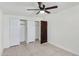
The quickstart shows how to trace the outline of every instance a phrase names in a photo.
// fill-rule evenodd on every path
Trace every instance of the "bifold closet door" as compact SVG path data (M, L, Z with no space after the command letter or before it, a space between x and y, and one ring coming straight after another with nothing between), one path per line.
M36 41L35 40L35 21L27 21L27 42L26 40L27 43L32 42Z
M20 32L21 38L20 42L24 42L26 39L26 30L27 32L26 25L26 21L19 21L21 22L20 26L20 30L21 34Z
M16 18L13 18L9 20L9 44L10 46L19 45L20 43L20 20Z

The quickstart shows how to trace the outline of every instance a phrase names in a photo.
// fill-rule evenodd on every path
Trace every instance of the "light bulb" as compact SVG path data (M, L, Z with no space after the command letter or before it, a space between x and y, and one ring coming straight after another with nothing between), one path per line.
M46 13L42 10L42 11L39 12L42 14Z

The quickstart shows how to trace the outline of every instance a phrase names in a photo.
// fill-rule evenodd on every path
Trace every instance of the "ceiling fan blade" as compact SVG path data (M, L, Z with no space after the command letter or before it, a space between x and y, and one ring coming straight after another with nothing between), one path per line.
M44 9L46 10L51 9L58 8L58 6L51 6L53 7L48 7Z
M41 6L43 5L42 2L38 2L39 9L40 9L44 8Z
M44 11L49 14L51 12L48 11Z
M43 2L38 2L39 7L42 3Z
M41 12L39 11L35 14L39 14Z
M45 5L43 3L43 9L45 9Z
M29 11L36 10L34 11L38 10L37 11L41 9L26 9Z

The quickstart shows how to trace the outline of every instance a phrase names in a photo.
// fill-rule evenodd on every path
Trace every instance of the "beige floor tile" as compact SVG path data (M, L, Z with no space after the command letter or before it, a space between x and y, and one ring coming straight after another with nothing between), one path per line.
M20 44L22 45L12 47L5 49L4 50L2 55L5 56L76 56L76 55L71 53L59 48L52 45L48 43L42 44L41 44L38 42L32 42L34 43L24 44Z

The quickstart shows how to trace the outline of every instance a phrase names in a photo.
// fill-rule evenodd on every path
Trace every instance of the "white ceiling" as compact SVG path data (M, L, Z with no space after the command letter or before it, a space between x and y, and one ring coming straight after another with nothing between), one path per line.
M34 8L38 8L38 4L35 2L0 2L0 9L2 9L4 13L9 14L21 15L25 16L26 15L37 15L35 13L38 11L27 11L27 9ZM79 5L79 2L45 2L43 3L47 6L45 7L55 6L53 5L58 5L58 8L56 9L51 10L50 9L51 13L55 14L53 13L57 13L72 7L78 5Z

